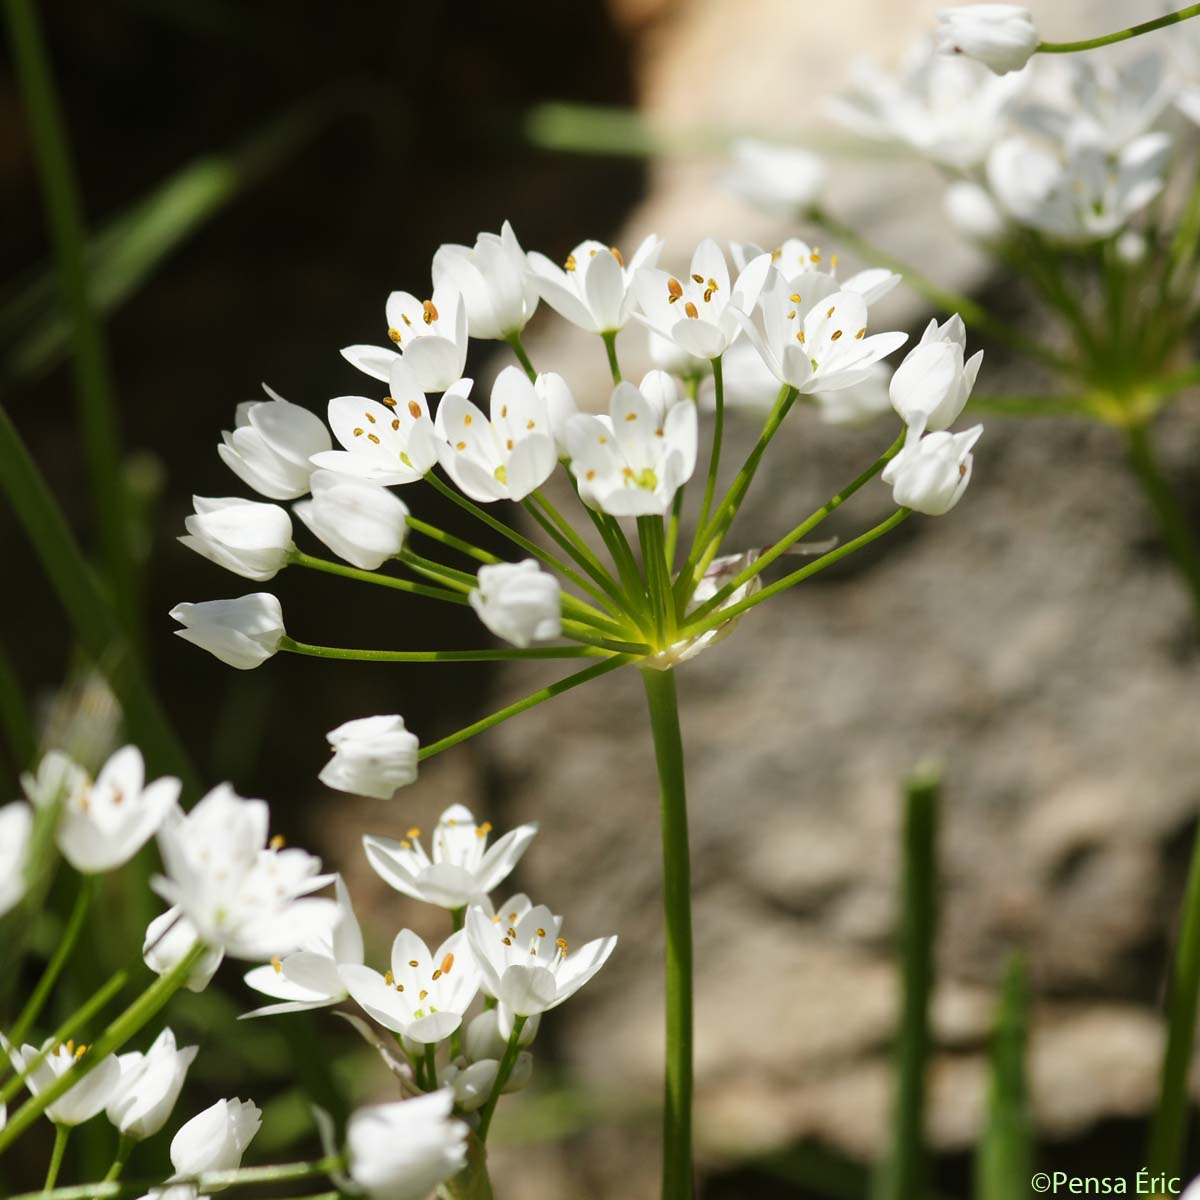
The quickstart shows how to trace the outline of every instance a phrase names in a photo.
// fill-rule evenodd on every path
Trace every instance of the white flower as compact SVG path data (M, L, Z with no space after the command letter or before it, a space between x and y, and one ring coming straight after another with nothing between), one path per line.
M538 293L527 267L526 257L509 222L505 220L500 235L480 233L473 248L455 244L443 244L434 255L432 273L435 292L444 287L460 292L467 312L470 337L484 339L501 339L521 332L537 308Z
M247 501L239 498L208 498L193 496L195 514L185 519L187 534L178 539L181 543L221 566L239 575L258 581L270 580L286 565L293 547L291 521L286 511L278 505Z
M542 299L564 318L589 332L599 334L614 333L624 327L632 314L634 304L633 283L639 269L656 265L663 243L660 238L650 234L641 242L627 266L617 249L594 240L586 240L575 247L561 268L539 252L529 252L528 263L534 284Z
M957 313L940 326L935 317L928 324L918 345L912 349L894 373L890 387L891 404L909 427L917 426L918 432L945 430L954 423L965 407L974 385L984 353L979 350L965 363L966 328Z
M502 1058L512 1031L511 1013L507 1014L506 1027L502 1028L500 1007L494 1007L477 1014L468 1024L465 1030L463 1043L466 1056L472 1061ZM533 1041L540 1024L540 1014L529 1017L521 1030L518 1040L519 1046L527 1046ZM512 925L517 919L517 914L510 911L492 920L504 920ZM522 895L521 900L526 900L522 910L527 910L532 907ZM511 910L511 902L501 910Z
M188 814L175 807L159 831L158 840L166 875L152 880L153 889L170 904L179 906L208 946L221 946L231 956L261 961L293 951L329 929L339 912L331 900L312 898L307 894L327 885L333 877L320 875L320 860L299 849L282 849L274 838L267 849L268 810L264 801L242 799L226 783L211 790Z
M412 1042L426 1044L439 1043L460 1027L463 1016L479 991L479 971L467 942L465 930L455 931L432 955L423 940L410 930L402 930L393 941L390 969L385 976L364 965L345 965L340 968L341 977L352 998L377 1022Z
M533 386L546 406L551 431L559 458L566 458L568 454L566 443L566 427L569 420L578 410L572 391L564 378L555 372L539 373Z
M434 424L439 436L437 448L442 467L464 493L476 501L487 503L505 499L520 501L546 481L557 464L557 448L545 388L540 392L518 367L507 367L497 376L490 396L490 420L466 395L449 392L439 404Z
M435 288L432 299L421 301L408 292L391 292L386 303L387 334L399 351L364 345L348 346L340 351L347 361L374 378L388 382L395 363L402 360L411 371L417 386L424 392L443 392L462 377L468 346L467 311L458 293L450 287Z
M944 194L944 206L947 213L959 230L967 237L982 242L999 240L1006 231L1005 219L987 189L971 180L958 180L949 185Z
M15 801L0 807L0 917L8 912L20 902L26 892L29 851L33 829L33 812L30 806L20 801Z
M336 881L338 916L333 925L296 951L246 973L244 980L248 986L282 1002L244 1013L243 1019L296 1012L330 1006L344 999L349 994L338 970L343 965L362 965L364 955L362 934L343 880L339 875Z
M868 376L859 382L835 391L815 393L813 398L818 404L821 418L826 424L850 428L863 426L891 409L889 388L892 372L884 363L874 363Z
M868 61L859 61L853 66L850 92L827 103L830 115L855 133L877 140L903 143L934 162L964 171L982 163L992 145L1004 133L1009 108L1027 81L1021 73L998 77L982 65L968 59L939 55L931 40L919 43L905 58L895 75Z
M456 1108L463 1113L470 1113L482 1107L489 1098L499 1072L500 1061L496 1058L479 1060L463 1066L456 1062L447 1064L438 1073L438 1086L452 1088ZM513 1090L506 1086L504 1092Z
M285 400L264 384L264 389L272 400L247 402L237 406L235 431L222 433L223 443L217 449L224 463L244 482L259 493L276 500L292 499L306 494L311 471L310 456L330 448L329 434L318 416Z
M726 258L714 240L705 238L694 251L688 275L682 280L656 268L644 268L636 274L635 289L641 309L638 319L688 353L709 360L720 356L739 333L738 315L747 315L756 304L770 268L770 256L761 255L748 263L731 287Z
M1021 70L1036 51L1041 40L1028 9L1011 4L973 4L957 8L941 10L937 15L936 37L939 51L946 54L962 54L982 62L998 75Z
M86 1122L103 1110L120 1085L121 1069L117 1059L111 1054L106 1056L84 1077L44 1110L49 1119L58 1125L73 1126ZM35 1097L53 1084L92 1049L69 1041L55 1046L26 1077L26 1085ZM11 1048L5 1040L4 1044L16 1072L23 1073L41 1051L28 1043L19 1050ZM40 1049L45 1051L52 1043L48 1040Z
M418 1098L363 1108L353 1113L347 1125L347 1146L351 1179L373 1200L422 1200L443 1182L466 1167L468 1126L450 1117L455 1099L451 1089L445 1088Z
M577 950L568 953L567 943L557 934L561 923L544 905L530 908L514 925L506 925L503 916L496 922L478 907L467 912L467 932L487 990L515 1015L528 1017L551 1009L567 1000L600 970L616 946L617 938L613 936L593 940Z
M410 897L450 909L460 908L487 894L510 874L537 832L536 824L523 825L503 835L488 849L487 839L491 829L490 823L477 824L469 810L461 805L454 805L443 812L433 833L431 858L420 842L420 830L412 829L402 841L368 835L363 838L364 849L371 866L390 886Z
M390 394L380 403L361 396L338 396L329 402L328 419L335 436L344 449L327 451L313 456L313 466L365 478L384 485L407 484L422 478L437 462L437 438L424 393L410 368L398 356L390 369L389 382ZM460 380L447 390L447 394L469 394L472 380Z
M320 781L335 790L387 800L392 798L398 789L417 780L419 740L416 735L406 729L403 717L392 714L355 719L344 723L325 735L334 755L319 774Z
M808 150L747 137L736 139L731 147L732 165L724 177L725 186L765 212L782 216L793 216L817 201L827 182L828 170L823 160Z
M233 599L194 603L181 603L171 610L169 615L185 627L175 631L176 635L206 650L228 665L243 670L255 668L274 655L285 633L279 601L273 594L260 592Z
M85 873L107 872L128 862L155 833L179 797L180 780L166 776L146 785L144 761L140 751L132 745L117 750L105 763L94 782L62 753L54 751L44 757L36 780L26 775L22 780L27 794L38 806L60 803L56 841L65 858L78 870ZM51 777L67 781L61 791L46 785Z
M170 1148L171 1161L178 1176L187 1178L208 1173L234 1170L239 1167L245 1150L261 1126L261 1110L251 1101L236 1099L219 1100L183 1125L173 1138Z
M697 420L695 404L679 398L675 381L663 372L651 371L644 377L640 388L627 381L618 384L612 393L608 416L577 414L567 424L567 440L571 458L570 469L576 480L581 498L590 506L616 516L663 514L669 509L677 489L690 478L695 468L697 449Z
M869 307L890 293L901 282L902 276L885 268L866 268L843 280L838 279L838 254L823 255L820 248L796 237L790 237L770 253L771 264L787 283L789 291L799 293L803 305L808 309L826 296L842 291L858 293ZM752 243L732 243L733 258L740 268L764 252Z
M988 178L994 193L1005 210L1019 222L1066 241L1082 241L1110 237L1160 193L1171 144L1168 134L1150 133L1137 138L1114 156L1079 126L1060 152L1020 135L999 142L988 159Z
M119 1086L106 1105L106 1115L120 1133L143 1140L157 1133L166 1122L179 1096L189 1067L198 1052L198 1046L178 1048L172 1029L164 1028L146 1052L132 1052L119 1055L120 1077Z
M738 554L714 558L696 587L688 604L688 613L692 612L712 598L748 566L758 560L761 551L753 550ZM644 661L644 665L654 669L667 670L693 658L702 651L727 637L741 618L737 615L708 631L677 642ZM754 575L734 590L714 611L719 612L758 592L762 586L761 575Z
M870 376L872 365L904 343L906 335L895 331L867 336L868 306L860 292L841 291L815 299L805 295L779 273L774 271L761 300L761 325L747 317L742 318L748 336L778 380L804 393L834 390L859 383Z
M925 435L914 445L908 445L883 469L882 480L893 486L893 498L896 504L928 515L944 515L958 503L970 480L973 462L971 449L983 431L981 424L959 433L940 431Z
M481 566L478 572L478 587L469 593L470 603L484 625L495 635L519 647L526 647L533 641L546 641L560 636L562 601L560 585L555 577L543 571L537 561L531 558L518 563L500 563Z
M158 975L166 974L188 953L199 937L197 929L178 906L173 906L151 921L145 933L142 950L144 963ZM205 989L224 959L223 947L207 947L191 971L185 984L189 991L199 993Z
M385 487L368 479L321 469L314 471L311 481L312 498L294 505L294 512L314 534L339 557L364 570L375 570L387 560L399 554L404 544L409 510L402 500Z

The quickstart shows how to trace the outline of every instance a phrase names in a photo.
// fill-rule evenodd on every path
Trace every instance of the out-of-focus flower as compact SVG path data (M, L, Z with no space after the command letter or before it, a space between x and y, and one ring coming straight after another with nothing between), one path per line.
M549 372L538 375L534 385L537 392L545 404L557 452L560 458L565 458L568 454L566 442L566 426L570 419L578 410L574 396L567 382L560 374Z
M398 789L417 781L419 738L406 728L402 716L393 714L354 719L345 723L326 734L333 756L318 775L321 781L335 790L387 800L392 798Z
M444 810L432 835L430 856L420 841L420 829L411 829L401 841L369 835L362 839L368 862L386 883L407 896L449 909L461 908L484 897L510 874L537 832L536 824L522 825L502 836L490 848L486 845L492 826L487 822L478 825L470 811L460 804Z
M914 445L905 447L884 469L881 479L893 487L893 498L896 504L928 515L943 515L955 507L965 491L970 480L973 463L972 448L983 431L983 425L978 425L956 434L944 431L927 434Z
M695 405L679 398L675 382L663 372L650 371L638 387L627 381L618 384L612 393L608 416L579 413L568 422L567 437L572 469L582 498L589 506L617 516L663 514L669 509L677 489L690 478L695 468L697 449L697 421Z
M239 1167L245 1150L261 1126L261 1111L252 1101L236 1099L219 1100L183 1125L173 1138L170 1148L170 1156L177 1175L186 1178L206 1173L235 1170Z
M260 592L234 599L178 604L168 614L185 627L175 631L176 635L200 647L234 668L245 670L257 667L275 654L285 633L280 603L273 594Z
M483 624L495 635L519 647L527 647L531 642L549 640L561 635L562 591L557 579L541 569L537 561L531 558L518 563L483 564L478 571L478 587L469 593L470 603Z
M635 288L641 309L639 318L653 330L674 343L682 350L699 358L711 360L721 355L739 333L738 313L744 316L754 309L770 269L770 257L763 254L749 262L731 286L726 258L715 241L705 238L694 251L688 275L683 280L656 268L642 268L635 279Z
M945 54L961 54L982 62L998 75L1021 70L1036 51L1041 40L1028 9L1011 4L972 4L956 8L944 9L937 14L936 40L939 51Z
M529 252L528 262L534 283L541 298L565 319L587 331L598 334L612 334L623 328L630 318L634 305L633 282L639 269L656 265L663 243L656 235L648 235L639 245L628 265L617 249L594 240L581 241L568 256L562 269L541 253Z
M983 357L983 351L978 351L965 362L966 328L957 313L940 325L935 317L928 324L918 345L912 349L894 373L890 387L891 404L910 428L917 427L918 432L945 430L959 417L970 397Z
M177 539L184 545L230 571L255 581L266 581L274 577L286 564L293 549L291 521L286 511L278 505L247 501L239 498L208 498L193 496L195 515L185 518L187 534Z
M38 806L60 805L55 835L58 847L70 864L82 873L102 873L124 865L153 836L180 795L180 780L166 776L146 785L144 761L140 751L131 744L116 751L105 763L94 782L63 753L54 750L43 759L36 778L27 775L22 779L27 794ZM53 779L64 781L61 789L48 784Z
M243 1014L243 1019L296 1012L331 1006L346 998L348 992L339 972L341 966L362 965L364 956L362 933L343 880L339 875L336 881L337 917L330 929L321 933L299 950L245 973L244 980L250 988L281 1001Z
M508 1015L507 1028L501 1028L501 1014L499 1008L493 1007L480 1013L469 1022L464 1033L464 1050L468 1058L473 1061L501 1058L512 1032L511 1012ZM529 1017L522 1029L517 1043L521 1046L527 1046L533 1041L540 1024L540 1014ZM502 906L500 920L513 924L517 918L510 904ZM523 906L526 910L532 906L527 903Z
M410 930L401 930L393 943L390 969L384 976L364 965L345 965L340 968L341 977L352 998L376 1021L414 1043L430 1044L442 1041L461 1026L463 1016L479 990L479 971L469 947L464 929L451 934L432 955L423 940Z
M828 180L828 168L819 156L803 148L745 137L735 140L731 147L732 165L723 178L726 187L766 213L792 217L817 201Z
M512 925L506 925L502 915L496 922L478 907L467 912L467 930L472 948L489 992L517 1016L531 1016L554 1008L568 999L597 973L611 955L617 941L615 936L596 939L569 953L567 943L557 933L559 924L547 908L535 905Z
M170 904L179 906L206 945L222 947L231 956L261 961L291 952L327 932L339 914L333 901L308 895L332 882L333 875L320 875L320 860L302 850L267 844L269 813L264 801L243 799L227 784L214 788L186 815L176 806L159 829L158 840L166 875L152 880L153 889Z
M469 1064L449 1063L438 1072L438 1084L452 1089L456 1108L463 1113L470 1113L482 1107L489 1098L499 1072L499 1060L494 1058L478 1060Z
M247 402L237 406L235 431L222 433L223 443L217 449L224 463L252 489L274 500L294 499L307 493L311 471L310 456L330 449L330 435L319 417L305 409L285 400L264 384L264 389L272 400Z
M557 448L546 398L518 367L508 367L499 373L490 394L490 420L467 396L455 393L446 395L438 407L434 425L439 435L437 447L441 465L464 493L479 502L488 503L504 499L520 501L545 482L557 464Z
M422 478L437 462L437 436L428 408L426 397L406 363L397 357L390 370L389 381L390 393L381 403L359 396L338 396L329 402L328 419L335 436L343 448L314 455L313 466L360 477L385 485L406 484ZM467 379L458 381L447 390L447 394L469 394L473 381Z
M462 297L466 309L470 336L482 339L502 339L521 332L538 305L538 293L527 267L526 257L509 222L505 220L500 234L480 233L473 248L455 244L443 244L434 255L432 273L435 292L444 287L457 291Z
M409 510L402 500L387 488L369 479L325 470L316 470L311 479L312 498L294 505L294 512L316 536L339 557L363 570L375 570L387 560L399 554L404 545Z
M0 807L0 917L19 904L26 892L29 849L33 830L33 812L30 806L18 800Z
M121 1134L141 1140L156 1134L167 1121L180 1093L189 1067L198 1052L198 1046L178 1048L173 1030L164 1028L146 1052L129 1052L119 1056L120 1084L106 1106L106 1116Z
M959 180L950 184L944 194L945 210L958 229L966 236L974 240L983 242L994 241L1002 238L1006 230L1005 219L987 189L971 180Z
M460 1172L466 1164L468 1127L462 1122L451 1118L455 1093L448 1087L421 1097L359 1109L351 1115L347 1128L347 1144L350 1177L373 1200L423 1200L441 1183Z
M157 974L163 975L175 967L191 949L199 937L197 929L178 906L173 906L149 923L144 939L142 951L144 963ZM223 960L225 951L219 946L207 948L191 971L185 984L188 990L198 993L205 989Z
M120 1085L121 1069L116 1057L110 1054L106 1056L73 1086L44 1110L48 1118L58 1125L75 1126L88 1121L104 1109ZM18 1075L27 1071L26 1084L35 1097L53 1084L90 1051L91 1047L83 1045L76 1046L73 1041L55 1045L36 1067L29 1067L41 1051L36 1047L26 1044L19 1050L2 1041ZM52 1043L46 1042L40 1050L44 1050Z
M387 334L397 350L365 345L348 346L340 351L347 361L373 378L388 382L395 362L404 361L421 392L443 392L462 377L468 346L468 322L466 309L456 291L447 287L435 288L432 298L423 301L409 293L401 291L390 293L386 304Z
M1025 85L1024 75L1014 73L999 78L981 64L959 57L947 57L936 53L932 40L916 45L893 75L872 62L861 60L852 68L851 86L847 93L828 102L829 115L855 133L875 140L901 143L935 162L961 171L981 165L993 145L1005 131L1010 107Z

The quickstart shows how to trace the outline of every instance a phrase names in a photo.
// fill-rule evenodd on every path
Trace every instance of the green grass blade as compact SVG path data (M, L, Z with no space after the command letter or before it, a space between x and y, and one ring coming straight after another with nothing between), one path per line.
M987 1121L975 1158L975 1200L1027 1200L1032 1176L1033 1141L1026 1082L1026 1062L1029 1016L1029 990L1024 964L1019 956L1014 956L1006 973L992 1045Z

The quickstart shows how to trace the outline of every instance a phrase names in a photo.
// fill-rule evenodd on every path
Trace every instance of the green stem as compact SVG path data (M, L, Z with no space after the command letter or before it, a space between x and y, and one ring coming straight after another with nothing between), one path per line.
M535 382L537 378L537 372L525 349L519 332L514 332L504 337L505 342L510 346L531 382Z
M99 535L118 618L133 631L138 610L134 573L129 547L129 507L121 456L116 407L104 334L91 302L86 262L87 238L75 174L51 70L39 24L36 5L27 0L6 0L5 7L16 71L28 117L61 288L73 328L74 370L82 429Z
M1200 4L1195 4L1165 15L1110 34L1078 41L1062 43L1039 42L1036 53L1072 53L1090 50L1137 37L1200 15Z
M132 1151L137 1143L137 1139L123 1133L119 1137L118 1146L112 1163L102 1182L111 1182L117 1180L121 1175Z
M426 1043L424 1053L425 1070L427 1081L427 1090L432 1091L436 1090L438 1086L438 1078L436 1060L436 1043Z
M599 558L575 528L540 490L536 490L523 504L528 510L532 503L539 507L573 548L567 551L579 562L620 607L622 611L627 607L616 583L605 569Z
M1058 370L1071 370L1070 364L1056 354L1014 330L969 297L942 287L906 263L880 250L822 208L816 207L809 211L810 218L842 243L878 265L903 276L905 283L940 311L948 315L957 312L967 324L986 331L994 337Z
M603 569L582 557L570 538L561 530L547 513L541 511L532 497L522 502L523 507L557 545L595 580L599 588L577 576L578 585L600 603L612 614L620 613L626 607L620 591Z
M893 1140L880 1200L927 1200L925 1136L924 1130L927 1064L931 1048L930 1007L933 984L933 952L937 922L936 899L937 879L936 844L939 779L931 770L914 776L906 783L903 884L901 902L902 922L900 944L903 978L903 1001L896 1062L898 1078L893 1115Z
M52 956L28 1001L8 1035L11 1044L20 1045L40 1013L52 989L74 948L84 924L96 886L96 876L84 875L81 880L79 891L65 927Z
M72 1126L55 1123L55 1137L51 1156L43 1188L43 1196L54 1188L62 1163Z
M401 651L342 648L308 644L284 635L280 642L279 650L321 658L360 661L419 663L450 662L504 661L523 659L569 659L585 657L610 656L610 651L589 645L521 648L517 647L464 650Z
M516 1014L513 1020L513 1028L509 1038L489 1097L480 1111L478 1134L481 1141L486 1141L493 1115L503 1088L510 1077L520 1050L520 1035L527 1018Z
M492 565L502 561L499 557L439 528L409 514L405 519L406 524L413 530L460 552L482 563Z
M621 667L632 661L634 657L622 655L612 657L544 688L448 736L421 749L417 758L422 761L490 729L499 724L552 698Z
M1143 422L1129 426L1128 433L1130 461L1137 479L1156 516L1161 531L1176 565L1189 589L1196 614L1200 620L1200 552L1188 519L1157 462L1147 426Z
M626 641L596 636L594 630L587 626L583 626L566 618L562 619L563 634L587 645L593 646L616 653L638 655L646 655L652 653L653 648L647 643Z
M51 1052L53 1047L85 1026L92 1016L103 1008L124 986L127 980L127 972L119 970L83 1005L63 1021L53 1032L42 1049L27 1064L23 1071L8 1081L0 1091L0 1103L7 1103L19 1090L29 1076ZM11 1043L17 1045L16 1039L10 1039Z
M660 785L663 859L663 890L666 942L666 1049L663 1130L662 1200L692 1200L693 974L690 863L684 761L674 671L642 671L647 698Z
M618 384L623 381L616 349L616 341L617 331L608 331L601 335L604 342L613 383Z
M1152 1122L1147 1164L1152 1173L1179 1174L1189 1111L1188 1076L1192 1059L1198 1000L1200 996L1200 837L1199 833L1194 844L1182 909L1182 916L1167 995L1167 1040L1161 1067L1159 1099Z
M0 1134L0 1154L43 1112L83 1078L109 1054L118 1050L158 1013L176 991L185 984L193 968L205 952L205 946L199 940L170 970L158 978L109 1025L84 1056L35 1096L31 1097L11 1118Z
M814 530L834 511L884 469L904 445L907 434L906 428L885 452L869 468L812 514L780 539L754 562L746 567L726 585L690 615L689 623L701 620L722 605L734 591L774 562L793 545Z
M722 448L724 417L724 395L722 358L719 356L711 360L714 382L715 416L712 447L701 509L697 524L697 541L708 522L714 495ZM692 546L694 553L696 544Z
M433 599L461 605L470 604L464 596L447 589L430 587L426 585L384 574L364 570L329 560L318 558L295 549L288 558L291 564L337 576L386 587Z
M415 573L461 594L466 595L478 585L476 576L423 557L407 549L402 549L395 558Z

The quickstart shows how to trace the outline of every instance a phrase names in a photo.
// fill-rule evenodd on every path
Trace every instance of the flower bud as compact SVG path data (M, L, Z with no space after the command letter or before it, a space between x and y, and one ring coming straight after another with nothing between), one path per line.
M550 372L539 374L534 384L535 390L545 404L548 413L551 432L560 458L568 456L565 435L567 422L578 410L573 394L565 379L557 373Z
M293 548L291 521L286 511L278 505L247 501L237 498L215 498L193 497L196 515L186 518L187 535L179 538L181 543L238 575L258 581L267 581L285 566Z
M828 171L823 161L815 154L799 147L781 145L750 138L739 138L732 146L733 166L723 179L726 187L766 213L792 217L817 201L827 181Z
M996 74L1001 75L1023 69L1037 49L1040 39L1029 9L1011 4L974 4L951 9L943 9L937 15L936 37L938 51L947 54L962 54L982 62Z
M483 339L501 339L521 332L536 310L539 296L527 267L525 255L510 224L506 220L499 235L488 233L479 233L474 247L451 244L442 245L435 254L432 266L432 277L435 291L444 287L460 293L467 312L469 336Z
M402 549L406 532L407 506L387 488L370 480L325 470L316 470L311 479L312 499L293 506L295 513L321 541L340 557L361 569L376 570L386 559L396 556Z
M958 503L970 480L973 462L971 449L983 431L983 425L978 425L957 434L941 431L925 435L914 446L907 446L885 469L882 475L883 481L892 485L894 502L899 506L929 515L944 515Z
M237 407L235 431L224 431L218 452L223 461L242 481L261 494L277 500L294 499L307 493L312 469L311 455L331 450L331 439L324 423L316 414L287 401L263 384L271 400L245 403Z
M533 1069L533 1055L527 1051L522 1051L518 1054L508 1080L501 1090L502 1094L510 1094L524 1089L529 1083L532 1077Z
M541 569L535 559L526 559L519 563L502 563L482 566L478 573L478 587L469 593L469 601L482 622L495 635L519 647L526 647L533 641L541 641L558 637L561 632L561 590L557 579Z
M465 1066L449 1065L439 1074L439 1084L453 1088L456 1107L465 1114L481 1108L489 1098L499 1071L499 1061L495 1059L483 1059Z
M186 628L175 631L177 635L208 651L228 665L243 670L253 669L274 655L285 632L280 603L273 594L260 592L234 599L180 604L171 610L170 616Z
M960 317L956 314L939 327L936 318L929 323L920 343L909 353L894 373L890 387L892 405L908 426L919 426L921 432L945 430L958 418L969 399L983 356L981 350L964 363L966 332Z
M464 1036L464 1050L468 1059L474 1062L502 1058L507 1040L499 1034L498 1027L499 1014L496 1007L481 1012L467 1024Z
M383 715L350 720L326 734L333 756L319 774L320 781L335 790L387 800L391 799L398 789L417 781L419 739L405 728L404 719L398 715Z
M261 1110L251 1101L221 1099L187 1122L176 1134L170 1146L170 1158L178 1175L188 1177L210 1172L235 1170L239 1167L244 1151L261 1126Z
M160 1033L146 1053L132 1052L118 1056L121 1073L119 1087L107 1106L106 1115L121 1134L141 1140L156 1134L167 1121L181 1091L188 1069L198 1050L196 1045L177 1049L174 1033L168 1027Z

